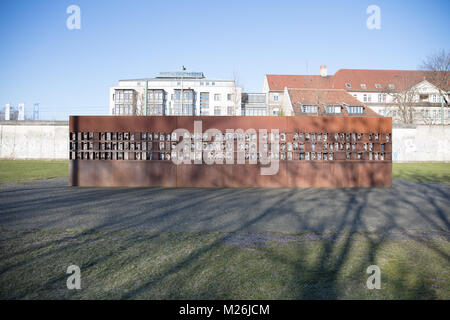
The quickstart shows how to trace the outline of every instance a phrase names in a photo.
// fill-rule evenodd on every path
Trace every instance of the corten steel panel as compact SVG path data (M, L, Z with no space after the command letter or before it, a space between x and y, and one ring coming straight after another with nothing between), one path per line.
M391 133L392 129L392 119L381 117L348 117L306 116L278 117L271 117L215 116L197 116L193 117L187 116L70 116L69 123L69 131L74 132L92 131L97 132L115 131L130 132L145 132L151 130L155 132L171 132L175 129L180 128L184 128L192 131L194 127L194 121L202 121L203 130L214 128L221 130L242 128L243 129L253 128L257 130L262 129L280 129L280 131L289 132L299 131L310 132L354 132L369 133L373 132L384 133Z
M322 164L318 162L312 161L307 161L303 162L297 161L292 162L288 162L286 168L287 166L287 174L286 172L288 187L295 187L304 188L320 186L318 180L317 173L321 170Z
M169 161L141 160L71 160L69 167L70 172L69 181L70 185L87 186L152 186L183 187L317 187L392 186L391 140L385 147L385 161L368 161L368 152L361 151L361 143L369 142L369 133L391 133L392 125L391 118L373 117L317 117L313 116L301 117L245 117L207 116L203 117L175 116L154 117L118 116L85 116L81 117L70 117L70 132L164 132L169 133L181 127L193 132L195 120L202 120L202 131L213 128L220 130L224 133L226 129L268 129L279 129L280 133L287 133L288 137L294 132L339 133L363 133L362 139L357 142L356 150L363 153L363 160L346 160L346 151L334 152L334 159L339 161L327 161L285 160L279 161L279 171L273 176L262 176L260 168L269 166L260 164L228 165L224 164L206 165L176 165ZM380 136L378 143L385 143L385 136ZM328 142L334 142L334 137L330 136ZM322 143L318 142L317 147L322 149ZM356 153L352 153L352 159L354 159ZM375 146L375 153L379 147ZM305 142L308 147L311 143Z
M113 169L114 183L118 186L153 186L176 187L176 168L170 162L160 161L148 162L146 161L134 160L132 161L114 161Z
M286 163L283 161L279 163L279 171L274 175L262 175L260 170L262 166L259 164L251 165L247 164L221 165L217 164L211 165L177 165L177 186L180 187L274 187L286 187Z
M287 121L287 117L247 116L248 117L238 116L205 116L185 117L181 116L177 118L177 124L178 128L183 128L192 131L194 130L194 121L202 121L202 130L212 129L212 128L220 130L225 133L226 129L241 129L245 130L251 128L256 130L263 129L277 129L286 128Z
M359 186L358 183L359 179L358 174L358 168L365 165L364 161L360 163L356 163L352 161L347 162L336 162L334 166L332 167L331 176L336 187L354 187Z
M295 161L293 162L287 162L287 172L288 186L304 188L311 187L349 187L392 186L392 169L391 164L386 162L372 163L365 161L336 162L312 161L301 162Z
M69 185L74 186L97 186L116 187L120 186L135 187L157 186L172 187L176 187L176 166L170 162L162 161L153 161L127 160L123 161L107 160L98 160L92 161L86 160L69 160Z
M358 181L357 186L368 187L376 186L377 187L388 187L392 186L392 164L389 162L378 163L374 162L369 162L361 166L358 167Z
M153 116L149 117L143 116L69 116L69 128L70 132L145 132L152 130L155 132L171 132L177 128L177 117L163 116Z
M345 117L309 116L297 116L295 117L285 117L287 121L286 131L289 132L301 131L308 132L336 132L351 133L355 132L364 133L392 133L392 118L376 117L357 117L353 116Z
M114 179L112 173L113 162L105 160L92 161L74 160L69 160L69 184L73 186L114 186Z

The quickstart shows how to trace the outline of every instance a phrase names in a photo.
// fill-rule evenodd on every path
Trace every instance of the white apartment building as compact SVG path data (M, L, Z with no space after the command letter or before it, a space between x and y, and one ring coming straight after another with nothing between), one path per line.
M363 70L341 69L334 75L340 79L335 79L335 83L339 86L344 86L347 91L360 101L371 107L374 111L383 116L392 117L394 123L438 124L442 123L441 113L443 108L444 124L450 123L450 110L446 105L445 99L448 101L448 93L443 96L437 86L431 83L428 76L428 72L424 71L404 70Z
M110 115L241 115L241 102L242 88L236 85L235 80L208 79L202 72L180 71L176 72L160 72L157 77L140 79L120 80L117 86L110 87Z
M266 95L263 93L242 93L242 110L241 114L247 116L268 116L266 101Z
M383 93L366 91L362 92L353 92L349 91L354 97L370 106L375 111L382 116L392 117L394 122L401 123L403 120L402 112L408 112L404 109L410 108L412 113L413 123L428 124L441 124L442 103L444 100L437 87L426 80L423 81L413 86L405 93L399 94L388 92ZM450 109L444 106L444 124L450 124Z
M405 122L405 112L412 123L427 124L442 124L442 109L445 124L450 124L449 92L442 97L439 89L430 79L430 71L404 70L377 70L355 69L340 69L333 75L328 75L326 66L321 66L320 75L266 75L264 80L263 91L266 95L269 112L278 113L283 107L286 94L285 88L300 89L343 89L376 112L381 115L393 118L393 122L400 123Z

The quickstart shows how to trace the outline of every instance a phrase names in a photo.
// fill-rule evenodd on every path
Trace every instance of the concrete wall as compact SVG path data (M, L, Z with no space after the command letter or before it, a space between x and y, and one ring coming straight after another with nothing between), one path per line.
M69 142L68 122L64 121L0 121L0 159L68 159L68 146Z
M68 159L69 130L68 127L68 122L60 121L0 121L0 159ZM450 162L450 125L442 126L423 126L399 127L393 127L393 162L442 161Z
M435 126L417 125L419 126L408 127L393 127L393 152L392 154L393 162L411 162L434 161L450 161L450 125L442 126Z

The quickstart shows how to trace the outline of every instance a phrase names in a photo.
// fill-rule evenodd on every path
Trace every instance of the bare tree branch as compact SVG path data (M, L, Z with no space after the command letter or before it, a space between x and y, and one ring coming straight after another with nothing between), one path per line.
M434 85L438 88L439 92L445 103L448 108L449 104L448 93L450 90L450 86L449 82L450 74L450 51L448 54L445 50L441 50L441 51L433 55L428 56L423 62L421 69L428 71L426 74L426 78Z
M389 85L383 88L382 92L387 94L392 97L392 102L387 103L388 107L398 112L402 123L409 124L414 123L415 107L417 101L417 97L419 93L415 86L417 83L412 79L406 75L404 75L396 82L395 87Z

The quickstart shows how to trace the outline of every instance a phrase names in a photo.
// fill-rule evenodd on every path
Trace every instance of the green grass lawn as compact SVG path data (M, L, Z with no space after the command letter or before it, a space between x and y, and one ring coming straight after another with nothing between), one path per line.
M450 163L393 163L392 174L393 179L398 178L420 182L437 182L450 184Z
M11 183L19 183L42 179L47 179L57 177L68 177L68 161L53 161L31 160L0 160L0 184Z
M68 161L52 161L30 160L0 160L0 184L8 183L23 182L40 179L46 179L56 177L68 177ZM398 178L421 182L433 182L450 183L450 163L393 163L393 179Z
M450 243L441 237L419 239L413 236L389 239L376 234L344 233L337 239L306 239L306 234L290 235L290 241L272 240L263 245L243 245L224 240L223 233L170 233L154 234L142 231L46 231L38 230L20 231L2 230L0 240L0 299L450 299L450 270L449 265ZM68 290L66 286L67 277L66 268L73 263L81 268L81 290ZM377 264L381 270L381 290L369 290L366 286L368 265Z

